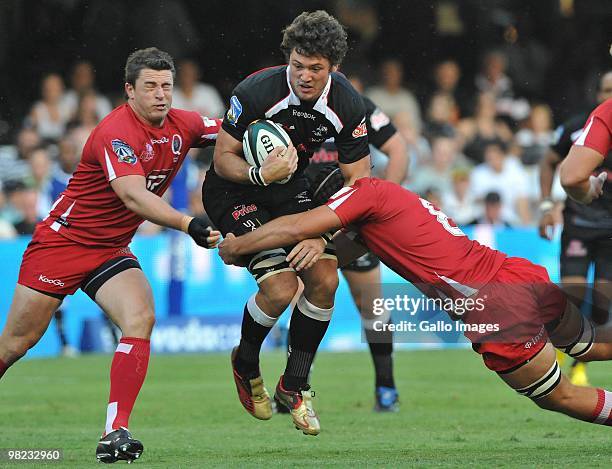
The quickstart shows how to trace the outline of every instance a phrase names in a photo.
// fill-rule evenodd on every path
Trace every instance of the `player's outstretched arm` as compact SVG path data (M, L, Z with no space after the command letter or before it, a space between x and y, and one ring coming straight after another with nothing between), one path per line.
M219 246L219 253L226 264L232 264L237 262L240 256L258 252L269 249L278 248L296 243L305 239L317 237L330 231L335 231L342 226L340 219L328 206L320 206L310 211L292 215L280 217L265 224L250 233L237 237L229 234Z
M384 178L389 181L400 184L406 179L409 165L409 156L406 143L403 137L396 131L381 147L380 149L384 154L388 156L389 160L386 167Z
M577 202L587 204L601 195L603 191L603 184L607 178L607 173L603 172L596 176L592 175L593 171L602 164L604 158L602 154L586 146L573 145L568 155L560 166L560 177L561 183L568 195Z
M220 232L212 230L200 219L187 215L176 210L160 197L146 189L146 181L143 176L135 175L128 175L111 180L111 186L128 209L145 219L159 225L183 231L191 236L198 245L208 248L216 247L220 239Z

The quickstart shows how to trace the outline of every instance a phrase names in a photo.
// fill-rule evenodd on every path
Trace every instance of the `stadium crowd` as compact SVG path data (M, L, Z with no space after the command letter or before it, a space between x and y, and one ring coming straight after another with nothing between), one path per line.
M430 90L414 91L406 87L402 62L396 59L387 59L380 64L378 78L376 73L348 74L393 122L405 139L411 159L409 174L403 185L427 198L461 225L482 223L510 227L536 224L540 198L538 179L540 161L555 138L552 110L546 103L526 100L515 94L511 78L507 75L507 58L501 51L489 51L483 57L480 72L474 77L462 77L462 65L451 58L434 64ZM0 238L10 238L20 234L31 234L37 221L45 217L53 202L65 187L80 158L81 151L91 130L115 106L123 102L123 95L105 96L96 90L95 69L91 62L83 60L75 63L68 77L49 72L40 81L40 99L31 105L13 144L0 147ZM200 81L201 70L196 60L186 59L179 62L174 94L174 107L197 111L209 117L222 117L227 100L213 86ZM203 214L199 190L213 152L193 150L188 179L192 214ZM381 174L386 160L373 150L374 174ZM557 181L552 195L560 207L565 196ZM140 230L144 233L155 233L160 229L146 222Z

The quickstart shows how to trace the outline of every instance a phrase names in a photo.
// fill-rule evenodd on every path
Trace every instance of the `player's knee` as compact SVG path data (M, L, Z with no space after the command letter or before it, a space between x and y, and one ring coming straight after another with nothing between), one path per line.
M261 292L264 297L267 304L273 306L274 309L283 310L290 304L297 291L297 281L294 288L292 288L291 285L279 285L279 286L267 289Z
M333 298L338 287L339 283L339 279L337 275L320 275L306 286L305 290L308 298L317 298L328 297Z
M4 338L3 342L4 355L8 357L11 364L23 357L27 352L31 348L38 342L38 338L30 335L28 336L21 336Z
M123 334L129 336L147 338L151 335L155 322L155 318L154 311L147 306L142 306L134 309L125 317L120 325Z

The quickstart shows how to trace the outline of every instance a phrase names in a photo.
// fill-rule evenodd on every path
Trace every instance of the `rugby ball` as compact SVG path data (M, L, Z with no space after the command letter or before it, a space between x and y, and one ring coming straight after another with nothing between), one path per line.
M280 125L272 121L261 119L252 122L247 128L243 136L243 151L246 161L252 166L260 167L273 149L280 146L286 148L290 145L291 141L290 137ZM275 181L280 184L290 181L291 175L280 181Z

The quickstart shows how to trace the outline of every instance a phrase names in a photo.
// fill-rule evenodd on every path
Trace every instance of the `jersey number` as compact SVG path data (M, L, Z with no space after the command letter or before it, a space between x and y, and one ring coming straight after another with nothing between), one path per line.
M461 229L456 226L452 220L449 220L448 216L434 206L426 200L419 198L421 203L428 211L431 215L435 216L437 221L443 226L445 230L454 236L465 236Z

